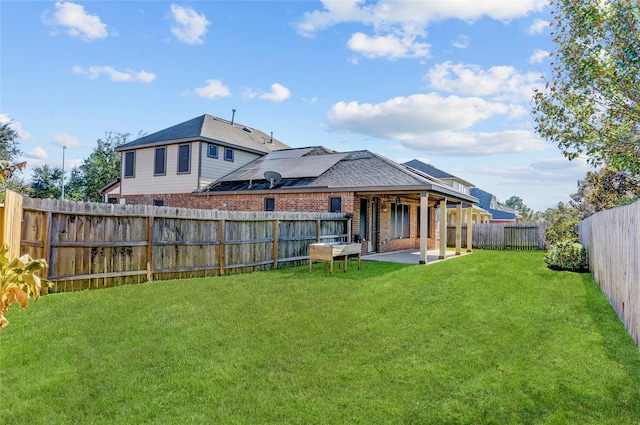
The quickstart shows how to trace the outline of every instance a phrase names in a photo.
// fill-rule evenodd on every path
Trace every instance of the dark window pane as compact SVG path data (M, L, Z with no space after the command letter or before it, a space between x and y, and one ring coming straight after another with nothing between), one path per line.
M265 211L275 211L275 198L265 198Z
M164 206L164 200L154 200L153 203L154 206Z
M218 146L211 144L209 144L208 147L208 156L214 158L218 158Z
M330 205L329 212L341 212L341 197L330 197Z
M166 146L161 148L156 148L155 152L154 175L162 175L166 174Z
M135 163L135 151L125 152L125 165L124 176L127 177L134 177Z
M234 161L234 152L232 149L226 148L225 149L225 157L224 159L228 161Z
M188 173L190 170L190 145L180 145L178 155L178 173Z

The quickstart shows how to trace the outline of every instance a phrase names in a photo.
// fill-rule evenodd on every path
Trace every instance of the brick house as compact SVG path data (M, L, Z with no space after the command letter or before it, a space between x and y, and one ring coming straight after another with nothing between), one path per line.
M256 129L208 115L202 116L143 137L118 147L122 157L120 183L104 187L104 196L111 202L187 208L252 211L342 212L352 219L350 239L362 243L362 253L385 252L419 248L422 261L426 262L426 251L439 245L441 258L445 256L446 240L437 241L436 212L453 205L461 218L463 205L472 205L477 199L427 174L368 151L336 152L320 146L294 149ZM471 251L471 226L468 226L467 251ZM437 229L446 236L446 222ZM460 250L460 237L457 231L456 252ZM456 225L461 229L461 219Z
M225 175L267 153L281 149L286 149L290 147L259 130L244 125L206 114L119 146L116 150L121 152L121 176L118 189L105 188L104 194L111 200L131 204L171 205L166 201L179 199L181 203L177 206L185 206L190 202L182 203L185 199L191 198L191 192L201 189Z
M471 205L478 200L468 194L463 193L435 178L366 150L349 152L335 152L323 147L309 147L272 152L240 168L193 194L193 206L224 210L342 212L352 218L351 236L354 241L362 242L362 253L385 252L420 248L422 260L426 261L426 250L436 248L436 209L446 209L448 205L455 205L462 217L462 205ZM442 240L439 244L444 258L444 246Z

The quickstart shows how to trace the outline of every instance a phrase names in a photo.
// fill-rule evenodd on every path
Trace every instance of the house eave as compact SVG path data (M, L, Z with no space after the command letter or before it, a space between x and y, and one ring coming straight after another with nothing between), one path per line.
M304 193L339 192L352 192L360 194L407 195L407 194L418 195L423 193L427 193L436 198L445 199L456 202L472 204L479 202L477 198L438 186L428 185L399 185L397 186L378 186L360 187L320 186L300 187L278 188L263 190L247 190L225 191L209 192L203 191L193 192L194 195L201 196L234 195L258 195Z
M229 142L225 142L220 140L203 137L191 137L189 138L177 139L147 143L128 147L119 147L114 150L119 152L123 151L127 151L171 145L196 142L200 142L216 144L225 147L229 147L238 150L261 155L264 155L271 152L267 150L263 151L256 149L249 148L237 145Z

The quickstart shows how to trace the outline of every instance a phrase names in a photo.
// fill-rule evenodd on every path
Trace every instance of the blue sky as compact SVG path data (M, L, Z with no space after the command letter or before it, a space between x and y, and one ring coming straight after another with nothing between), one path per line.
M152 133L206 113L231 120L232 109L236 109L235 121L264 131L293 147L320 145L340 151L368 149L400 162L418 158L496 195L501 202L516 194L537 211L566 201L589 169L584 160L566 161L556 146L539 138L533 130L530 102L533 86L542 88L549 65L551 11L546 0L332 1L88 1L80 2L4 1L0 4L1 66L0 121L12 120L21 137L21 148L28 163L25 178L37 164L62 165L62 146L66 146L65 170L80 164L107 130L129 134Z

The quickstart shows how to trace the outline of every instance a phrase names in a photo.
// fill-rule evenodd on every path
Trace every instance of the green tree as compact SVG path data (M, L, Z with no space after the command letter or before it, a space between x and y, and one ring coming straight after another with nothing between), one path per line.
M88 158L84 160L77 173L72 173L70 181L70 186L73 193L81 194L80 199L86 197L88 200L98 202L102 199L98 191L107 184L120 177L120 166L121 160L120 153L115 150L119 146L128 142L130 135L129 133L105 132L105 139L98 139L97 144L95 148Z
M11 121L0 124L0 160L12 162L15 158L21 154L18 142L19 136L17 131L12 126L12 121Z
M509 198L505 203L505 205L515 210L520 214L521 218L521 222L526 223L530 223L538 221L538 214L536 213L523 202L522 198L514 195Z
M32 173L31 190L31 196L35 198L60 198L61 194L62 170L60 167L50 166L46 164L40 167L35 167Z
M545 244L548 248L552 245L562 241L579 242L578 232L574 229L578 223L578 211L567 204L559 202L555 208L549 208L542 214L548 226L544 231Z
M571 195L570 205L578 210L578 215L581 220L599 211L617 207L631 203L640 197L640 174L635 174L628 171L615 171L605 168L599 171L588 172L585 179L578 181L578 191Z
M556 48L549 78L543 90L534 89L533 110L536 131L544 138L556 143L568 159L572 159L585 154L591 164L603 164L613 170L627 170L640 173L640 114L638 82L640 78L640 7L637 1L625 0L611 0L604 2L589 0L560 0L555 5L552 35Z

